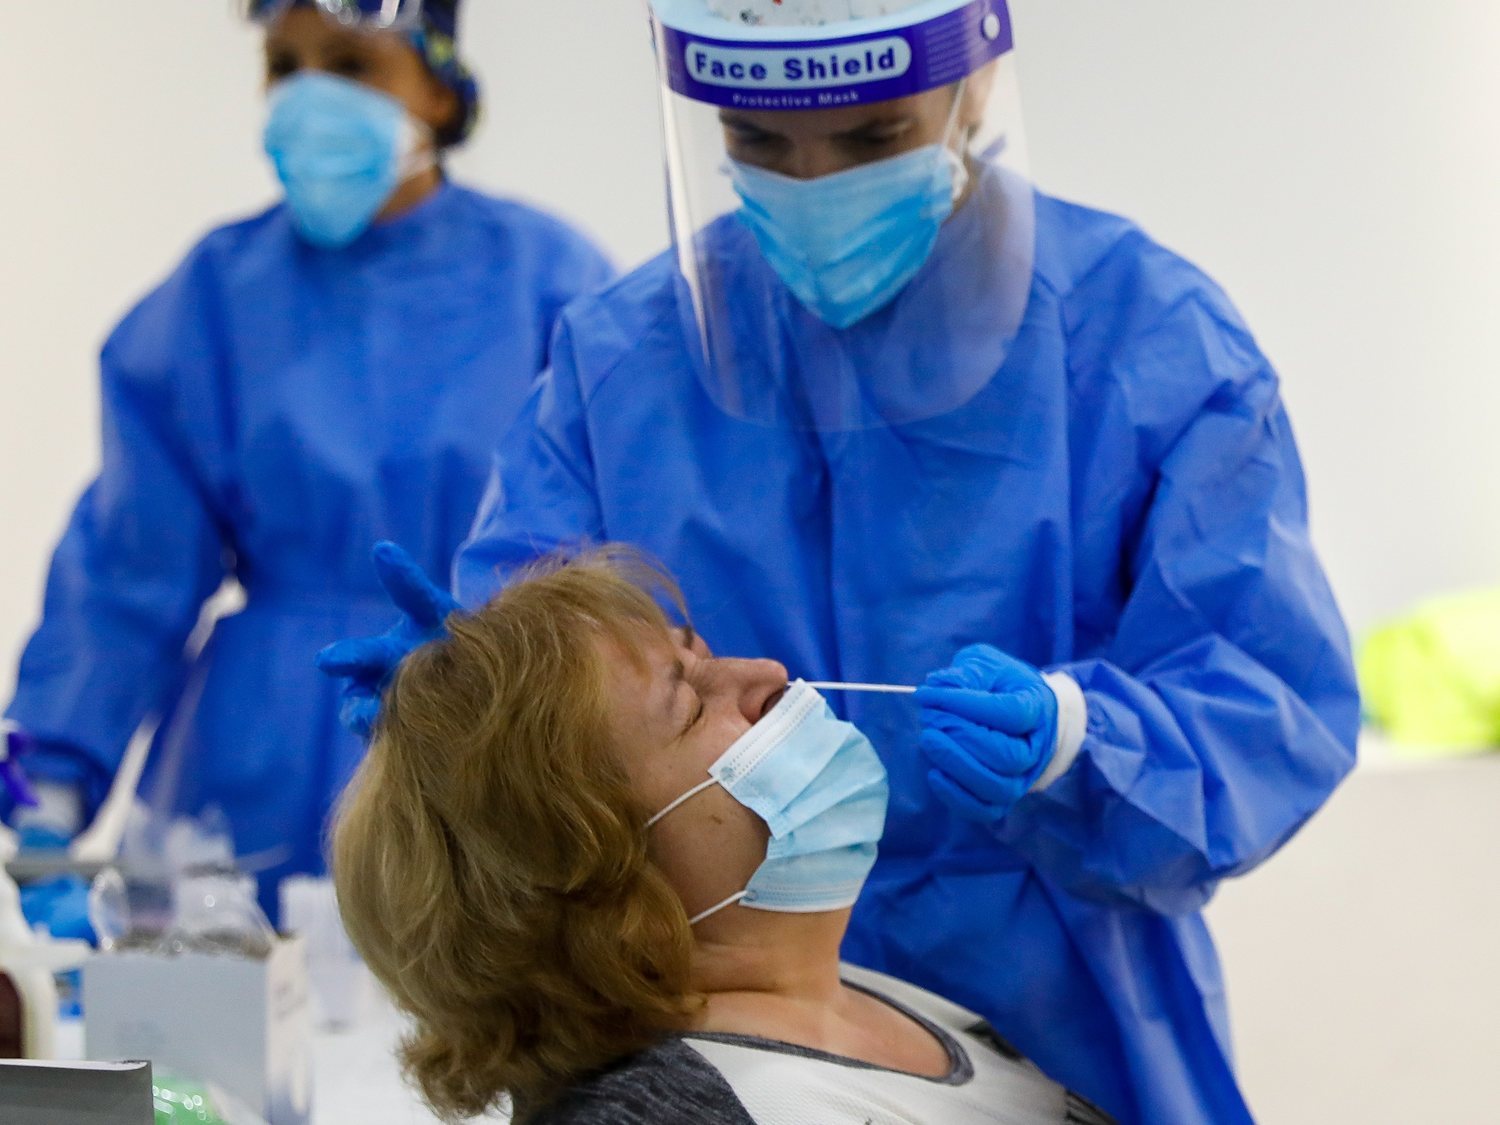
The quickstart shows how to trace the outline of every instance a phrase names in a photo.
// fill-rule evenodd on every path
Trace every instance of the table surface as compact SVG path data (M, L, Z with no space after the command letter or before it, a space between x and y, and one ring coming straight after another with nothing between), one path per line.
M402 1078L394 1053L402 1028L400 1017L386 1004L371 1004L372 1013L355 1028L341 1031L318 1031L314 1039L314 1078L313 1125L345 1125L351 1121L371 1125L429 1125L438 1120Z
M1355 1120L1363 1125L1405 1125L1420 1121L1500 1120L1494 1109L1494 1046L1500 1042L1500 885L1495 876L1500 852L1500 753L1425 761L1366 737L1360 766L1309 824L1261 869L1225 883L1206 913L1223 962L1241 1082L1258 1120L1286 1125Z

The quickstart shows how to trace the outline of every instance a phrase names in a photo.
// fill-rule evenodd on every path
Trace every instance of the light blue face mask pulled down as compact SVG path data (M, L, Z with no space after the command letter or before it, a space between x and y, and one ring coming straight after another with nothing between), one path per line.
M945 145L934 144L891 158L814 179L799 180L731 160L730 177L743 205L739 214L752 231L769 264L807 309L835 328L848 328L892 301L931 255L940 229L967 183L967 173L961 158Z
M350 80L315 72L304 72L278 82L269 95L269 117L264 134L264 146L285 189L288 205L299 233L311 244L330 249L347 246L368 228L404 177L421 170L420 129L396 99Z
M725 751L708 770L709 778L671 802L647 822L650 827L695 795L717 784L763 819L771 833L766 856L744 889L691 919L694 924L732 904L779 912L816 912L840 909L854 904L873 865L884 827L888 796L887 772L869 740L853 725L838 719L817 692L800 680L790 685L778 704Z

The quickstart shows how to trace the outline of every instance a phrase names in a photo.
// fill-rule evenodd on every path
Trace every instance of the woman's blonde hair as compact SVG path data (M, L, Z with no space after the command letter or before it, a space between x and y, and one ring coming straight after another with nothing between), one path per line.
M667 637L670 623L652 593L682 604L670 577L630 551L609 547L576 558L541 563L475 613L450 616L447 636L410 654L387 691L373 745L341 803L331 849L340 910L355 947L416 1026L403 1044L401 1060L431 1106L446 1120L481 1114L509 1100L522 1121L586 1074L641 1049L681 1022L696 1001L688 989L692 935L678 897L648 857L644 816L611 749L612 718L601 639L611 639L633 660L653 631Z

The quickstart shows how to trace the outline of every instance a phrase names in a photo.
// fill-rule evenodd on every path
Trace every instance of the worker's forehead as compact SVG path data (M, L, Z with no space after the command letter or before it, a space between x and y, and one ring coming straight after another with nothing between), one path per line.
M773 111L757 110L723 110L719 117L727 123L742 123L783 136L816 137L852 132L875 125L911 120L929 114L941 114L952 101L949 91L937 90L908 97L861 105L812 110Z

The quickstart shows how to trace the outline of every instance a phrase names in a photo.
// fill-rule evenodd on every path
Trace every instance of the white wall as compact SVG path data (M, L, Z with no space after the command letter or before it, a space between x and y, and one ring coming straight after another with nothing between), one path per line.
M1495 581L1500 548L1500 474L1492 466L1500 381L1490 328L1500 321L1500 153L1494 117L1500 98L1500 6L1464 1L1329 0L1015 0L1034 167L1045 188L1129 214L1210 270L1238 302L1283 374L1312 482L1316 534L1350 620L1360 627L1430 591ZM256 38L227 17L228 0L75 0L70 5L7 3L0 44L0 444L0 681L34 614L46 554L95 458L94 353L108 326L211 222L258 206L274 194L259 157ZM665 238L651 57L639 0L469 0L468 50L489 83L489 126L456 169L471 182L544 201L593 230L625 263L640 260ZM1259 982L1253 919L1238 911L1229 975ZM1272 1033L1241 1045L1248 1074L1267 1086L1277 1074Z

